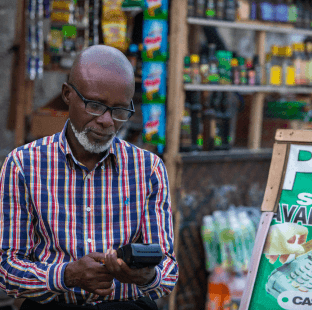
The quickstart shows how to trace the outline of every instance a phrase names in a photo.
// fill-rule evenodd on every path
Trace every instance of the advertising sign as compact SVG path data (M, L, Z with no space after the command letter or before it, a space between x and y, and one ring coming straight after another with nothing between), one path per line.
M312 131L278 130L276 136L276 142L274 146L272 159L267 186L262 206L262 218L257 234L249 270L247 285L241 303L240 310L250 309L265 310L276 310L285 309L290 310L303 309L310 309L312 305L312 171Z

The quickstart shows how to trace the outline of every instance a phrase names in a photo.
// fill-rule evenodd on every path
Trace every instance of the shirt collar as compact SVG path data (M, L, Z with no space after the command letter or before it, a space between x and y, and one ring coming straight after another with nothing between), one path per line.
M68 119L65 124L61 133L60 134L59 142L59 146L66 159L67 162L72 169L73 167L74 163L79 164L72 152L69 144L68 143L66 136L66 131L69 124L69 119ZM99 161L99 165L103 165L106 163L104 163L107 158L111 158L112 159L112 163L117 173L119 171L117 157L117 150L116 143L118 143L118 139L115 137L112 142L112 143L105 156Z

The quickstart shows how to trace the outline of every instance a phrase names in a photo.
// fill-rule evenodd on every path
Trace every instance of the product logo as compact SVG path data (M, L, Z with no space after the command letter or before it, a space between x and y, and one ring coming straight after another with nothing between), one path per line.
M153 89L157 88L158 90L161 82L161 79L159 74L150 74L152 75L148 75L147 79L144 81L144 85L147 90L151 88Z
M285 291L279 295L277 300L279 305L284 309L289 310L295 310L299 309L302 310L306 310L311 309L312 303L312 294L310 293L306 293L295 291Z

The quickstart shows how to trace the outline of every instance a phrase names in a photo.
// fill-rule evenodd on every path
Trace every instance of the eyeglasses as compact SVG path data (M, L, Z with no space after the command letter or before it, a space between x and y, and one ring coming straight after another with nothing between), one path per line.
M85 105L85 109L87 113L95 116L99 116L103 115L108 109L110 111L112 119L123 122L127 121L135 112L133 101L131 98L131 109L122 108L116 107L110 107L100 102L89 100L83 97L81 93L77 90L75 86L69 83L68 83L75 91L84 103Z

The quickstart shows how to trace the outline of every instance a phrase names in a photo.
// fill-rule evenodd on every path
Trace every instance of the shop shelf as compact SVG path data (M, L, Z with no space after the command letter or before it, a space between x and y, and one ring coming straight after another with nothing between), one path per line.
M184 84L184 91L214 91L231 92L254 93L260 92L271 93L275 92L280 93L306 94L312 94L312 87L302 87L296 86L292 87L288 87L280 86L282 87L266 85L253 86L245 85L247 86L237 85L220 85L198 84Z
M312 30L306 29L296 28L290 24L270 23L266 23L255 21L238 21L234 22L218 20L211 20L203 18L193 17L188 17L187 20L188 24L207 26L221 27L237 29L251 30L258 31L262 31L278 33L282 33L302 35L312 35Z

